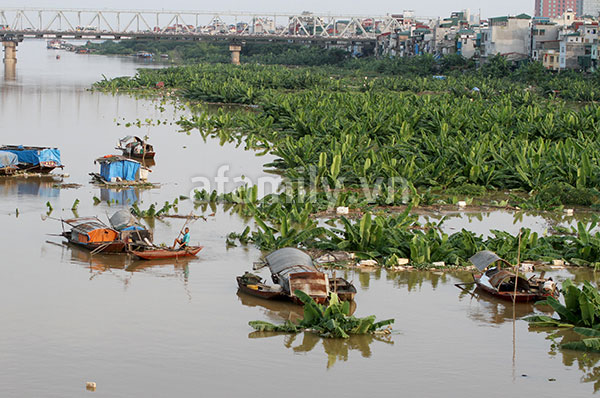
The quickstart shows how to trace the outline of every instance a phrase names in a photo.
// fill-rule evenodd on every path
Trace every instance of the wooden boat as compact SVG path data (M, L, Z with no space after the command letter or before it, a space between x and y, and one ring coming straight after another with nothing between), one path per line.
M126 246L125 241L121 240L119 232L109 227L96 217L82 217L73 219L61 220L72 227L70 231L63 231L62 235L66 238L68 242L96 253L113 253L124 252Z
M296 301L295 290L300 290L312 297L318 303L325 303L329 296L329 283L328 276L324 273L318 271L309 255L298 249L289 247L276 250L265 257L265 261L270 270L273 283L281 285L282 290L292 299Z
M490 251L480 251L469 259L481 273L473 275L475 285L482 291L504 300L513 301L523 303L539 301L551 297L559 298L559 290L551 278L536 277L535 275L527 279L521 275L517 275L509 269L515 268L508 262ZM503 265L509 267L508 269L502 269ZM515 282L516 284L516 295L515 292Z
M353 301L357 291L356 287L354 285L343 278L337 277L338 278L329 279L329 285L330 291L336 293L339 299L343 301Z
M115 149L122 151L123 156L138 159L154 159L155 153L153 146L147 143L139 137L135 136L127 136L120 140L119 141L118 145Z
M243 292L247 294L269 300L278 299L286 299L287 295L283 293L280 285L267 285L263 279L256 275L247 272L242 276L236 277L238 285L239 291Z
M56 148L13 145L0 146L0 151L5 151L17 155L18 161L18 170L34 173L49 173L56 168L63 168L60 158L60 150Z
M168 259L175 258L194 257L203 249L203 246L189 246L183 249L157 248L148 249L144 250L136 250L130 252L143 260Z
M142 250L152 245L153 237L153 233L149 230L141 225L128 209L121 209L123 210L116 211L109 219L110 224L114 230L119 232L120 241L121 240L126 243L128 250Z
M268 285L258 276L247 273L243 276L237 278L239 290L249 294L267 299L285 298L300 304L301 303L294 293L298 289L311 296L317 303L325 303L329 298L331 292L335 292L341 300L352 301L356 293L356 288L349 282L342 278L329 278L327 274L318 271L309 255L297 248L282 248L271 253L265 257L265 262L271 272L271 277L275 286Z

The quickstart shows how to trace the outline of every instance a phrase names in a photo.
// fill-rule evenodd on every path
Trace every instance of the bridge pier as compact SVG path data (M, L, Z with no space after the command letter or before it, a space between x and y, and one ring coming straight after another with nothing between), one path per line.
M236 65L240 65L240 59L241 45L233 45L233 44L229 46L229 49L231 53L231 60L232 64Z
M16 76L16 65L17 61L16 52L17 42L13 41L1 41L4 48L4 76L5 80L15 80Z
M16 52L17 43L14 41L2 41L2 44L4 48L4 63L7 64L16 64L17 61Z

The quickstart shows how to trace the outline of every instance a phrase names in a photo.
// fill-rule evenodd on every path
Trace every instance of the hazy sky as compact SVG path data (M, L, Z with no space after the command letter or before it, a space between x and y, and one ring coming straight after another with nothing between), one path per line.
M425 0L415 1L381 0L370 1L326 0L307 0L292 2L277 0L250 1L234 0L205 1L177 0L35 0L2 0L2 7L36 7L55 8L148 9L220 11L230 10L249 11L297 12L304 11L358 14L382 15L388 13L398 13L406 9L414 10L417 16L447 16L452 11L470 8L474 14L480 9L483 17L525 13L532 14L534 6L534 0L477 1L473 0Z

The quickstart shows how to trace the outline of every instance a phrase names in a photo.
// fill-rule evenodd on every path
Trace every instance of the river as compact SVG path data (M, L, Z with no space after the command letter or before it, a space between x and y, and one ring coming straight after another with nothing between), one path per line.
M52 179L5 179L0 181L0 254L0 397L70 397L84 394L86 381L97 382L96 397L168 396L253 397L300 397L328 395L354 397L396 395L420 397L455 396L469 397L532 396L589 396L594 392L600 376L600 356L553 351L545 332L532 332L521 318L535 310L532 306L518 305L514 324L512 306L483 296L475 298L458 290L453 283L470 280L469 273L337 271L358 286L355 315L397 319L390 338L355 337L348 340L325 340L307 333L296 336L254 333L247 323L252 320L282 321L299 317L302 308L286 303L268 303L238 293L234 277L250 269L262 254L253 247L226 248L226 234L244 229L246 221L220 207L203 211L207 219L191 224L192 242L206 246L197 259L152 265L118 256L93 255L61 243L61 223L46 217L49 202L53 209L51 217L72 216L72 203L79 198L78 214L103 217L136 200L141 208L189 195L201 177L213 178L226 166L229 177L266 178L262 165L274 159L210 140L205 143L198 134L185 135L169 122L178 111L168 104L163 112L156 109L157 101L87 91L93 82L107 76L133 75L140 64L130 57L107 57L46 50L44 42L32 40L19 44L16 76L8 75L0 84L0 135L4 144L59 146L68 176L63 183L82 185L78 188L59 188ZM93 159L113 152L118 139L129 134L148 135L158 154L150 179L162 185L157 189L115 192L90 185L88 172L98 171ZM504 211L469 217L462 214L447 221L447 229L467 228L486 235L491 227L515 232L522 224L543 232L552 223L538 216L517 217ZM184 221L167 219L155 223L155 242L171 243ZM569 278L596 280L596 274L587 270L554 270L547 273L559 281ZM149 119L169 120L165 125L125 128L123 122ZM193 207L190 200L180 199L179 214L188 214Z

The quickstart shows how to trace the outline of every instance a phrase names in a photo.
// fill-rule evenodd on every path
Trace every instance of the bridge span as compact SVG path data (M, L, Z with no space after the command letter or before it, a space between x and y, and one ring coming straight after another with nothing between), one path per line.
M244 42L261 42L298 43L323 46L350 45L374 45L377 35L403 28L407 19L402 15L369 16L316 14L307 12L297 14L291 13L274 13L187 11L60 9L34 8L0 8L0 35L5 51L4 61L16 62L16 45L24 39L52 39L113 40L141 39L148 40L184 40L228 42L232 53L232 60L239 59L239 52Z

